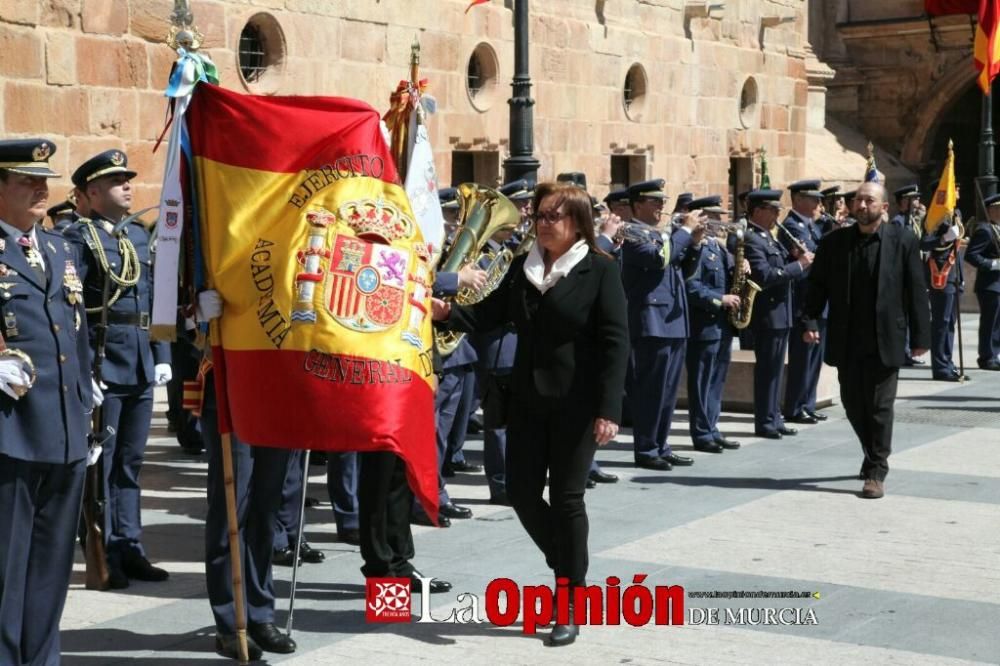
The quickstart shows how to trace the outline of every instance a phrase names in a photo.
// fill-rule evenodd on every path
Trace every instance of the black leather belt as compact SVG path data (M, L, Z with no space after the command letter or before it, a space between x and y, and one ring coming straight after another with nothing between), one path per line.
M107 323L110 325L115 325L136 326L143 330L148 330L150 322L150 314L147 312L131 313L109 312L107 316ZM99 324L101 320L101 313L94 313L89 316L88 324L92 325Z

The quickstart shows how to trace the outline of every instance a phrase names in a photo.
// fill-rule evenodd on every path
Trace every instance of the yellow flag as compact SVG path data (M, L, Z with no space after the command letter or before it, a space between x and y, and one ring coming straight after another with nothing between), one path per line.
M957 201L956 182L955 178L953 142L949 139L947 159L936 190L931 200L930 206L924 222L924 233L933 233L941 223L952 219Z

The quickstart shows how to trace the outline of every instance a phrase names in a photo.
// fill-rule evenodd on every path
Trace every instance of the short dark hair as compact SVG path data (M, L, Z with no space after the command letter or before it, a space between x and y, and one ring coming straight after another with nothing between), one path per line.
M536 186L532 203L532 210L538 212L541 201L550 196L555 196L557 200L556 207L563 206L565 212L574 222L578 232L585 241L591 251L604 255L606 254L597 246L591 200L587 192L572 182L544 182Z

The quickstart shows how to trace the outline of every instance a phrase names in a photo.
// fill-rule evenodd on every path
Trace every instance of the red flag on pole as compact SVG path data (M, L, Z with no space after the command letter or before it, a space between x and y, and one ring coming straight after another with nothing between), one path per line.
M467 13L475 6L489 2L489 0L474 0L466 7L465 13Z
M980 0L925 0L925 11L930 17L958 14L975 14L978 10Z
M1000 71L1000 0L980 0L978 19L974 50L975 66L980 72L978 79L979 85L985 95L990 94L993 79Z

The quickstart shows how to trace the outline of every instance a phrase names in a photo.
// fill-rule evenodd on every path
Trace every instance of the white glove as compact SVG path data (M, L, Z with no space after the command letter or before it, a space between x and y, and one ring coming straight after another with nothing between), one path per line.
M955 226L951 226L945 233L942 237L942 242L950 242L958 238L958 234L957 230Z
M196 316L199 321L209 321L220 317L222 313L222 307L223 303L220 294L215 290L207 290L198 293L198 303Z
M97 408L101 406L104 400L104 395L101 387L98 383L95 378L92 377L92 399L93 407Z
M87 461L87 465L88 467L96 464L102 454L103 448L101 445L95 445L88 450Z
M1000 259L994 259L990 264L989 270L998 271L1000 271Z
M172 369L170 364L166 363L160 363L155 365L154 370L155 384L158 386L166 385L172 378Z
M30 388L31 378L30 374L25 370L23 362L18 358L2 358L0 361L0 390L13 399L17 400Z

